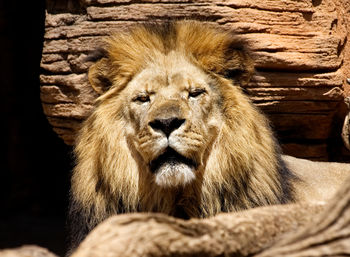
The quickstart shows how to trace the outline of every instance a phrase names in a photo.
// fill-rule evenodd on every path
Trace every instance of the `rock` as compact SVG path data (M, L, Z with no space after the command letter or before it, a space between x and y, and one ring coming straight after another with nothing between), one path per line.
M33 245L28 245L20 247L11 249L0 250L0 257L56 257L58 256L54 254L47 250L47 249Z
M95 228L80 245L71 257L90 257L108 256L112 257L163 256L255 256L263 257L268 256L350 256L350 176L333 198L325 205L297 204L283 205L262 207L236 213L230 213L220 214L213 218L184 220L178 219L161 214L149 214L141 213L117 215L108 219Z
M246 88L252 100L270 117L286 154L312 159L327 160L330 152L342 152L330 148L329 142L340 139L341 129L339 125L345 117L343 102L344 97L350 93L350 85L345 81L350 75L350 44L346 39L350 30L350 4L345 0L301 1L291 0L276 1L270 0L255 1L237 0L144 0L140 1L124 0L81 0L79 6L75 0L53 1L48 0L43 51L41 85L41 97L45 113L48 117L54 129L67 144L72 144L81 121L85 119L97 96L91 88L84 75L90 64L84 61L90 51L101 45L105 36L125 30L141 21L176 19L183 18L204 20L209 23L214 23L237 32L237 36L245 38L249 44L257 69L251 81ZM71 123L66 130L66 123Z
M311 221L316 214L322 210L322 205L305 205L292 205L263 207L237 213L230 213L220 214L213 218L205 219L192 219L187 221L160 214L147 214L141 213L118 215L108 219L91 232L72 255L72 257L102 257L107 256L114 257L121 256L126 257L131 256L135 257L160 256L247 256L259 252L274 241L278 236L289 231L295 230Z

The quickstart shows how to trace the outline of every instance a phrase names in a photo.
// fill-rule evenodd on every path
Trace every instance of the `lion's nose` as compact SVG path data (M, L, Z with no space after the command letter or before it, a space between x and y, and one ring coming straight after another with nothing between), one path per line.
M163 132L167 137L175 130L179 128L185 121L185 119L180 119L176 117L171 117L173 118L161 119L156 119L150 122L149 125L155 130L159 130Z

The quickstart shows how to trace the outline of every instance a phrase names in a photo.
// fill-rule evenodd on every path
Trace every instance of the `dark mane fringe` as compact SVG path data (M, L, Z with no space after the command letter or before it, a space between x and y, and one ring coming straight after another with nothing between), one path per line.
M105 48L101 47L98 48L90 52L86 58L85 57L84 62L96 62L101 59L107 57L108 57L108 53Z

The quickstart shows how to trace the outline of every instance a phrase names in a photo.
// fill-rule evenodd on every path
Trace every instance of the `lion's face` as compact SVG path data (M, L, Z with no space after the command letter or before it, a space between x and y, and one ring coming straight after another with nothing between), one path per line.
M218 80L230 77L227 83L231 89L233 85L230 81L236 81L242 86L250 75L252 70L251 61L235 38L223 32L219 33L209 27L203 27L200 23L192 22L179 22L165 28L163 32L155 28L138 27L131 33L118 35L109 39L106 54L89 69L89 80L96 91L102 94L100 98L101 106L110 105L104 112L108 113L117 111L114 116L122 116L124 129L122 133L126 138L128 148L139 167L140 173L150 173L157 185L163 187L174 187L188 184L198 177L205 168L210 151L220 130L220 126L224 125L223 87ZM109 133L114 133L110 125L121 121L106 120L102 123L109 127ZM101 117L108 117L111 115L97 114ZM107 130L103 129L103 133L107 135ZM104 107L99 107L101 112Z
M174 56L170 53L160 60L149 65L135 76L129 83L125 91L120 97L125 99L126 110L125 115L126 120L130 121L126 134L133 147L140 155L144 163L154 175L156 184L166 187L184 185L191 182L196 176L196 172L203 164L205 160L205 151L213 140L219 125L218 108L220 97L215 88L213 79L196 66L187 61L185 57Z

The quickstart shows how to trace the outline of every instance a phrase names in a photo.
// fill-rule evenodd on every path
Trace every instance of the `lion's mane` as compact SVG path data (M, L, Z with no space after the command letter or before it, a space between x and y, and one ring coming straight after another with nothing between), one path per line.
M102 95L97 99L95 109L84 123L77 139L75 148L76 164L72 178L71 203L70 211L74 227L73 236L75 241L79 242L85 234L97 224L113 214L132 212L160 212L179 217L209 217L221 212L237 211L258 206L289 202L292 198L289 183L290 175L280 158L279 149L266 118L251 102L239 86L247 82L253 70L252 61L247 57L243 42L230 33L199 22L189 21L179 21L164 25L138 26L130 31L110 37L101 58L90 68L89 77L91 84ZM118 98L119 92L126 89L129 81L143 68L145 61L151 58L156 51L164 52L177 51L183 53L206 73L216 78L216 87L220 88L222 103L223 123L214 143L206 150L209 157L204 168L192 183L182 187L160 187L155 184L150 173L141 172L134 153L130 149L130 144L123 134L129 123L123 115L124 101Z

